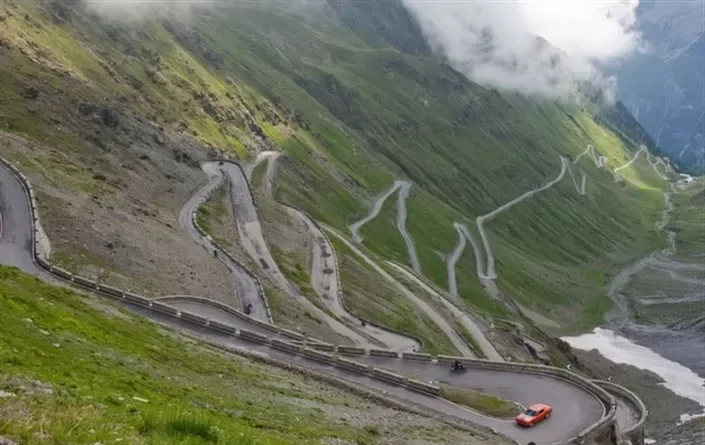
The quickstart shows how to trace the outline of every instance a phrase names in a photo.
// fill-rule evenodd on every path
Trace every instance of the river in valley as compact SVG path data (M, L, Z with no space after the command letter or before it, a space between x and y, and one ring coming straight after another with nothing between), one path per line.
M613 307L607 315L604 326L582 335L562 338L574 348L584 350L596 350L606 358L616 363L629 365L652 372L661 377L664 386L676 394L694 401L703 407L703 413L682 413L681 420L705 414L705 295L705 257L699 256L677 261L671 258L676 253L675 232L666 231L669 243L667 248L653 253L621 271L610 283L608 294L613 301ZM665 209L657 227L664 230L669 220L673 207L671 200L672 192L665 195ZM648 315L649 323L636 322L635 314Z

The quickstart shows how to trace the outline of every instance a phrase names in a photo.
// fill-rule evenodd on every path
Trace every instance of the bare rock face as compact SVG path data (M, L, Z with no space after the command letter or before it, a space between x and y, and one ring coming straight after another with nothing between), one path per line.
M0 436L0 445L19 445L19 443L13 441Z
M110 128L117 128L120 123L120 114L114 109L107 106L100 106L87 103L83 103L79 105L78 109L81 114L88 117L90 115L94 122L104 125Z
M39 92L37 88L32 86L29 86L31 87L27 87L22 93L22 95L25 99L32 100L37 99L39 96Z

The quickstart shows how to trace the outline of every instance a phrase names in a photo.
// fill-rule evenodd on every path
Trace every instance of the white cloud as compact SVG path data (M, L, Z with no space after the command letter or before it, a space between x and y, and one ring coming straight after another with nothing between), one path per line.
M589 82L602 88L610 95L614 92L615 81L601 73L606 64L614 63L638 50L640 46L639 36L634 30L638 0L461 0L402 0L406 6L417 18L431 46L442 52L453 66L474 81L494 88L553 98L573 96L578 83ZM541 43L540 37L551 44Z
M83 0L89 10L95 12L104 17L115 20L130 21L150 19L175 15L186 16L192 13L196 8L211 6L214 2L211 0Z

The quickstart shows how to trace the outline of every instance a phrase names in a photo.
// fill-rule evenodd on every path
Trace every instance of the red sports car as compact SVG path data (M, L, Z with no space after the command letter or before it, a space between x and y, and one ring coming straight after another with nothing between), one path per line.
M516 423L521 426L530 427L544 420L550 416L552 411L551 407L547 405L538 403L531 406L522 413L518 415L515 419Z

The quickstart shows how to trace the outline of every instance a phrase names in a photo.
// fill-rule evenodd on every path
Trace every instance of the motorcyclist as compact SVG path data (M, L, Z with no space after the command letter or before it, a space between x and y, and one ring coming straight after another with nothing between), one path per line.
M463 364L457 360L454 361L452 368L454 370L463 370L464 368Z
M251 303L246 306L246 313L247 315L251 314L253 307L253 306Z

